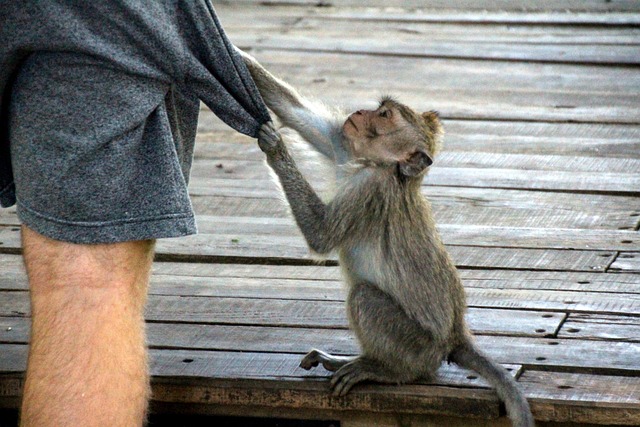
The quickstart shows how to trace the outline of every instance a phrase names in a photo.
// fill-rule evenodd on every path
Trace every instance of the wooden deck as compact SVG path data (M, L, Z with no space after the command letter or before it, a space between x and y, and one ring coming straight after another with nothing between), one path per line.
M456 1L331 0L249 1L215 1L220 19L234 43L254 53L266 66L311 96L351 108L371 106L381 94L392 94L420 109L439 109L446 129L445 147L424 184L445 241L463 276L468 296L468 320L482 348L516 375L538 422L640 426L640 22L640 3L634 0ZM203 108L190 189L201 232L196 236L159 242L147 314L155 411L340 420L343 426L507 426L497 396L474 373L443 365L437 383L400 386L361 385L345 398L330 397L326 371L298 369L299 358L313 346L341 354L356 354L358 346L347 326L336 258L314 265L253 140L234 133ZM26 280L20 260L18 221L13 210L0 211L0 407L18 407L28 342L29 306ZM312 172L315 185L324 188L321 177Z

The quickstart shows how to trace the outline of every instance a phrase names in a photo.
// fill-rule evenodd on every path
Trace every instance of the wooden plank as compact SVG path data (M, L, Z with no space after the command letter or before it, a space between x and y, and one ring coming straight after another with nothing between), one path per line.
M639 127L632 125L616 125L577 123L525 123L460 120L445 120L444 125L447 133L445 139L445 150L494 153L504 153L525 154L529 156L544 155L553 155L594 157L596 163L604 158L623 158L636 159L640 158ZM574 164L573 167L580 167Z
M0 344L0 385L5 377L3 374L14 373L22 373L26 370L27 362L27 345ZM0 397L6 397L11 395L6 388L6 383L0 386ZM21 393L21 388L17 393ZM12 381L11 384L15 384Z
M412 427L431 427L436 426L459 427L468 427L471 421L474 427L509 427L513 424L504 416L497 419L475 419L471 420L466 418L438 415L405 415L399 416L395 414L389 415L381 414L359 413L350 413L340 419L340 427L368 427L372 426L381 427L401 427L408 424Z
M559 13L511 11L484 11L480 13L474 11L445 9L441 10L434 9L416 10L409 12L396 10L374 9L369 7L365 9L330 9L320 14L313 14L320 19L323 18L353 20L365 20L393 22L446 23L505 24L566 25L578 30L580 25L609 26L640 26L640 16L634 13L616 12L603 13L583 12L571 12L563 11Z
M436 159L437 168L515 169L545 171L590 172L595 174L604 172L613 173L628 173L635 174L640 168L640 159L626 158L597 158L590 156L562 155L542 155L530 153L522 154L487 153L472 151L454 151L446 144L445 151L439 154ZM193 171L201 176L224 178L229 175L242 171L242 176L247 178L258 176L264 176L259 172L264 166L264 155L255 148L252 144L245 147L236 143L221 142L199 144L196 154Z
M216 297L209 298L182 296L151 295L147 309L148 320L159 321L256 325L261 324L275 326L343 328L347 325L345 316L344 305L341 301L298 300ZM640 296L636 294L609 294L561 291L539 291L503 289L466 288L470 320L474 324L486 315L486 325L492 324L492 316L501 315L509 318L515 315L509 311L489 313L471 309L476 308L570 312L597 312L605 314L618 314L637 315L640 311ZM24 292L6 292L0 292L3 298L0 302L0 314L6 316L27 316L29 312L28 295ZM523 315L525 324L538 318L538 314ZM511 326L526 331L537 330L537 327L529 327ZM492 330L497 333L506 327L497 324ZM542 328L539 333L546 335L554 332ZM551 315L549 321L556 321L557 317ZM547 313L541 313L540 318L549 316ZM478 322L479 327L484 322Z
M275 236L243 236L231 235L225 236L200 234L179 239L169 240L159 242L157 248L158 257L165 260L182 259L191 259L217 261L230 261L250 258L256 260L260 259L267 263L305 263L314 262L314 258L308 251L306 244L299 238ZM592 251L568 251L549 249L523 249L488 247L484 248L455 246L450 246L448 249L457 266L464 268L472 267L514 269L557 270L574 271L604 271L615 257L615 253ZM337 262L336 256L330 256L329 261ZM0 230L0 240L4 233Z
M467 225L439 224L438 229L446 245L453 246L461 246L465 245L489 247L534 248L604 250L614 251L623 250L640 250L640 240L636 231L563 229L519 227L495 227ZM241 242L243 236L278 236L297 237L302 241L303 237L292 219L288 218L223 217L200 215L197 219L199 233L208 235L213 234L231 236L236 235Z
M556 371L605 375L637 376L640 372L640 348L637 343L568 339L548 339L520 337L480 335L475 337L478 346L498 363L527 366L528 369L539 369ZM1 359L0 372L22 372L26 365L26 352L15 356L9 354ZM310 350L308 346L300 346L293 356L296 361L295 366L298 366L300 356ZM348 347L341 347L339 342L333 342L338 354L355 354L348 351ZM27 346L15 344L0 344L0 348L7 349ZM174 354L179 352L188 353L197 350L159 350ZM336 335L341 333L346 336L351 333L347 330L336 330ZM261 346L257 333L251 340ZM257 354L268 354L281 357L282 353L254 353ZM248 352L232 352L239 357ZM318 343L318 347L332 344ZM271 375L263 370L261 375ZM206 354L216 353L209 351L202 351ZM311 371L310 375L317 376L318 374ZM294 346L295 342L287 345ZM170 373L165 369L164 374Z
M339 281L341 278L338 267L310 266L269 266L245 264L207 264L185 263L155 262L152 267L153 271L152 281L161 276L184 276L196 278L201 277L240 278L264 278L290 280ZM21 255L0 254L0 263L3 267L0 271L0 276L3 286L13 280L20 280L22 284L8 285L15 289L26 290L26 275Z
M461 387L417 385L395 386L360 386L352 391L347 398L337 399L331 397L328 382L320 369L305 371L298 367L300 355L282 354L188 351L150 350L150 363L154 400L169 402L200 402L212 405L226 405L292 407L301 407L307 409L344 409L392 412L404 409L418 413L448 410L445 402L460 413L465 413L464 408L473 407L472 415L497 416L498 403L493 392ZM23 359L13 367L15 373L26 363L26 346L0 345L0 350L16 359ZM442 380L458 385L469 385L468 372L445 367L448 372L441 376ZM21 390L15 382L16 377L0 376L0 382L5 390L4 395L20 396ZM8 386L2 383L6 379L14 380ZM170 384L180 385L178 393Z
M223 325L262 326L290 328L313 328L346 329L348 325L343 301L292 300L225 297L206 297L151 295L146 309L146 320L153 322L194 323ZM565 316L556 313L503 310L488 310L477 308L469 308L467 318L471 329L478 334L495 334L544 337L555 333ZM0 315L10 317L28 316L30 311L27 294L20 292L0 293L6 301L0 302ZM13 331L5 331L4 334L7 338L18 335ZM264 344L269 347L274 344L268 340ZM276 351L268 348L260 351ZM281 351L291 351L289 348Z
M253 297L272 295L277 298L284 296L295 299L343 300L345 290L338 267L312 266L287 266L279 265L269 266L245 264L211 264L156 262L153 266L150 291L151 294ZM640 294L640 274L614 273L616 274L506 270L459 269L465 288L567 291L618 294ZM28 290L27 280L20 256L0 254L0 264L4 265L0 273L0 290Z
M637 315L640 311L640 294L614 294L556 291L541 291L497 289L467 288L468 306L474 306L480 301L483 307L518 309L548 310L578 312L596 312L618 314L630 314Z
M530 248L603 250L615 251L624 250L640 250L640 239L637 232L633 231L607 230L591 230L515 227L495 227L468 225L439 224L438 229L446 245L453 246L468 246ZM284 236L303 238L292 218L224 217L202 215L197 217L199 234L237 235L240 241L245 235Z
M152 348L245 351L280 353L303 353L313 348L320 348L331 353L346 354L358 354L359 347L353 334L346 330L346 320L342 327L331 329L313 326L313 321L302 327L269 326L269 322L263 322L258 326L245 325L241 322L226 324L223 318L223 323L211 324L166 323L153 321L147 324L147 342ZM522 311L488 310L471 309L468 316L470 324L476 334L492 334L509 336L536 337L542 338L558 329L564 315L548 313L535 313ZM27 344L29 339L29 319L17 317L1 317L0 322L0 343ZM515 323L510 319L518 319ZM214 317L211 321L219 320Z
M459 271L466 288L509 289L538 290L555 290L602 293L640 293L640 277L636 274L614 274L561 272L461 269ZM320 281L337 281L341 279L339 268L335 267L301 266L272 266L232 265L216 265L161 262L154 264L154 275L175 275L180 277L197 275L208 279L217 277L226 278L289 279Z
M617 293L640 293L640 276L633 274L574 273L570 272L511 271L506 270L459 270L466 288L511 289L550 290L556 290L586 292L596 292L612 294Z
M640 175L629 173L604 173L553 171L536 171L509 169L480 169L436 167L425 178L426 185L434 185L464 187L479 187L490 188L542 190L577 192L596 192L622 195L626 193L637 195L640 187Z
M429 172L424 181L425 185L452 186L474 188L474 187L516 189L532 189L549 191L596 192L622 194L627 193L638 194L640 186L640 175L636 169L628 169L628 173L621 173L589 171L534 169L517 169L512 164L508 170L489 166L482 168L475 165L447 166L436 161L436 165ZM262 161L228 160L223 163L219 161L196 160L193 165L192 176L196 178L237 179L238 174L244 178L266 180L271 176L269 171ZM529 165L534 167L535 157ZM218 166L224 164L224 169Z
M417 109L437 109L446 118L567 122L638 123L637 107L639 95L633 87L623 93L620 89L604 90L607 95L598 96L587 83L598 85L605 79L638 79L638 73L632 69L610 67L605 71L572 65L544 64L534 67L530 64L493 62L484 66L476 61L461 62L427 58L385 57L366 55L350 55L348 62L340 54L319 52L310 53L301 51L284 52L271 50L253 52L266 67L296 87L305 88L305 92L330 104L340 104L348 110L374 106L377 97L382 93L393 93L401 100ZM365 69L377 69L376 73L370 74L355 71ZM416 82L430 82L427 86Z
M354 55L388 56L418 58L442 58L453 59L536 62L546 63L604 65L617 65L634 66L640 64L637 54L638 45L611 44L607 45L563 43L547 44L516 43L512 39L505 42L475 41L459 42L450 37L443 40L431 40L421 31L391 31L377 39L363 36L380 30L375 24L371 25L349 22L354 27L347 37L342 33L325 35L325 31L297 32L289 30L286 35L256 33L245 31L232 35L232 40L243 49L258 48L262 49L326 53L327 52ZM397 35L404 36L399 43Z
M610 271L620 272L635 273L640 273L640 252L621 252L610 267ZM637 231L635 235L638 235Z
M281 8L269 10L263 8L229 7L219 11L226 33L234 40L243 34L272 34L301 35L320 34L321 38L342 39L362 39L361 32L366 31L374 35L373 40L393 39L398 44L414 43L420 36L427 37L430 42L459 42L532 44L611 45L638 45L640 32L636 27L640 25L640 17L633 14L595 14L503 13L483 14L446 11L442 13L421 12L405 13L373 8L359 9L323 9L314 11L291 8ZM583 25L575 24L582 20ZM573 25L567 25L573 20Z
M603 375L592 375L569 373L532 371L528 370L519 378L519 383L531 405L534 414L537 421L548 421L616 425L640 425L640 378Z
M310 410L318 409L363 410L374 412L394 412L403 410L409 410L421 413L428 412L452 411L441 403L446 402L452 405L461 405L460 412L486 416L497 415L492 400L492 392L486 393L476 389L459 389L461 394L448 393L453 390L446 387L434 387L418 385L396 386L360 386L352 391L348 397L341 399L332 398L329 393L328 382L324 379L314 379L314 373L303 373L311 377L304 381L286 381L288 371L297 374L301 369L297 368L298 357L288 355L242 354L201 353L194 356L192 352L153 352L154 363L162 364L162 371L181 377L191 376L208 378L200 383L211 383L209 372L217 366L223 366L225 377L243 378L254 371L263 378L265 371L281 371L285 375L278 375L278 382L272 385L264 381L260 383L253 381L247 383L251 385L252 392L243 392L238 380L234 380L231 386L234 390L230 392L205 392L201 394L189 386L182 388L183 392L169 394L163 390L158 393L154 392L154 399L162 401L205 401L210 404L226 405L233 404L285 407L300 407ZM183 368L182 357L193 357L194 361ZM174 382L170 377L163 384Z
M444 151L438 157L439 162L455 151L458 156L460 152L486 153L490 155L503 154L527 154L519 160L525 162L529 155L543 165L550 161L561 167L562 162L555 160L545 160L537 156L561 156L575 168L595 168L605 170L604 165L611 168L612 173L637 170L626 168L636 166L635 161L640 159L640 126L594 123L560 123L446 119L442 121L446 132L444 139ZM223 160L228 159L263 160L264 156L257 146L255 140L231 130L218 119L207 109L203 109L200 114L198 140L195 154L196 158L214 159ZM585 166L579 166L589 161L585 159L573 160L569 157L593 157L597 159ZM607 158L633 159L621 163L608 163ZM558 106L559 110L573 108L567 104ZM611 90L627 90L625 87ZM492 157L481 157L490 160Z
M596 194L574 194L566 193L559 197L557 193L511 190L425 186L422 190L431 203L437 223L538 227L543 224L551 228L635 228L640 216L640 198L624 196L612 196ZM283 203L261 203L260 198L281 199L281 193L273 181L242 179L234 180L214 178L193 178L190 187L190 193L197 213L202 215L267 217L288 215L288 210ZM246 205L239 209L240 200L234 200L234 197L247 197ZM321 183L312 183L322 190ZM234 213L225 215L216 211ZM219 196L210 199L207 196Z
M640 8L635 0L618 0L613 2L594 0L539 0L535 2L524 0L473 0L469 1L463 0L431 0L426 6L423 0L372 0L367 2L367 7L375 7L417 9L428 7L428 9L455 9L470 10L475 12L482 11L541 11L576 12L580 11L603 12L623 11L638 12ZM248 5L267 5L280 6L284 5L312 7L331 6L340 8L362 6L362 2L355 0L331 0L327 1L311 0L236 0L233 4ZM225 4L226 0L213 0L214 4Z
M275 263L301 264L317 262L309 252L307 246L300 238L281 236L245 236L240 238L236 235L208 235L200 234L176 239L168 239L159 241L156 248L156 258L164 260L184 259L213 262L257 262L270 264ZM448 248L457 266L464 268L473 267L517 269L584 271L604 271L617 255L611 252L591 251L569 251L550 249L525 249L489 247L485 248L454 246ZM3 244L1 251L18 252L20 247L19 233L0 226L0 240ZM333 263L337 262L336 256L332 256L328 259Z
M612 341L623 341L640 343L640 318L633 316L619 316L585 313L571 313L558 333L558 338L573 338Z
M21 344L25 344L29 342L30 332L30 319L22 317L0 317L0 343ZM3 363L0 361L0 370L1 372Z
M469 10L441 9L432 8L407 10L400 8L373 7L368 4L364 7L316 8L299 8L282 5L277 8L270 7L262 2L251 7L235 2L230 4L222 3L216 6L217 13L228 33L233 34L238 31L238 27L248 27L284 31L293 26L300 26L303 18L322 20L371 21L390 23L474 24L512 25L510 30L517 30L514 24L533 26L570 26L575 31L579 31L585 26L596 27L619 28L623 31L640 25L640 18L637 14L625 12L612 12L604 13L573 11L564 10L560 13L515 10L511 11L497 11L485 10L481 13Z

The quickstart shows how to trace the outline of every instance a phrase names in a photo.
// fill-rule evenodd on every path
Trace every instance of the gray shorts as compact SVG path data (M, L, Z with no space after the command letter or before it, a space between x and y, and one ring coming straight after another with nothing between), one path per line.
M78 243L107 243L181 236L196 233L194 217L187 190L200 101L180 94L168 83L127 74L98 58L72 53L37 53L30 56L20 69L12 92L10 108L10 141L19 219L30 228L53 239Z

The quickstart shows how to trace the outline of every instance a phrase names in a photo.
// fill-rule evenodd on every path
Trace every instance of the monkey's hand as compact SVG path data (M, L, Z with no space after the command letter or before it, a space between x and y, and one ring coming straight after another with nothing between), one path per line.
M275 128L272 122L270 121L264 124L263 124L259 131L258 140L258 144L262 151L270 157L283 152L285 148L281 135Z

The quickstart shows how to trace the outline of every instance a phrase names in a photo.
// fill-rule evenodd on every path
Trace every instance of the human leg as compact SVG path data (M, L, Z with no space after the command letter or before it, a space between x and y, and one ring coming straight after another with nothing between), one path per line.
M23 226L24 257L31 289L32 330L21 420L22 427L42 426L134 426L143 424L149 392L143 314L153 253L153 242L142 241L111 244L81 245L51 240Z

